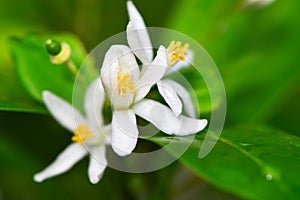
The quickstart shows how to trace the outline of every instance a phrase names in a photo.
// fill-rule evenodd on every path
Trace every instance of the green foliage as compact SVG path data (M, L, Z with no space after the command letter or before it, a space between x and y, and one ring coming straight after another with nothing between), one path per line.
M117 176L114 175L115 171L106 170L105 176L97 186L93 185L88 182L87 175L87 160L78 164L68 173L58 177L54 180L48 180L41 184L33 182L33 175L47 165L55 156L55 152L53 148L50 154L48 153L47 159L41 159L47 154L44 148L40 148L40 159L38 160L37 151L33 157L32 153L28 151L28 147L23 146L21 142L18 142L13 139L1 135L0 140L0 155L1 159L0 166L1 173L0 182L1 183L0 198L7 199L25 199L23 198L48 200L57 199L84 199L88 197L88 199L96 199L104 194L107 199L118 199L122 198L122 191L118 189L113 190L118 192L107 192L118 183L118 179L125 176L122 173ZM42 126L36 129L42 130ZM47 130L43 133L50 133ZM58 147L52 144L48 148L52 146ZM44 147L48 145L43 144ZM5 134L2 131L1 134Z
M294 136L288 134L265 126L249 125L224 130L218 142L212 151L203 159L197 159L204 134L200 135L193 143L189 149L179 160L200 176L222 189L232 192L245 198L256 199L296 199L300 195L299 191L300 185L298 178L300 174L297 166L300 164L300 139ZM170 138L162 137L156 137L148 139L163 146L173 141L176 145L169 145L172 147L166 149L175 156L179 153L181 145L184 145L190 139L183 137Z
M38 189L36 184L32 180L32 174L34 169L38 169L38 166L33 157L16 143L10 139L8 139L2 136L0 139L0 147L1 167L0 165L1 173L0 182L5 184L0 186L2 190L4 190L2 195L0 192L0 197L5 197L11 199L21 199L26 196L32 199L53 199L55 196L48 197L43 194L50 192L54 189L56 198L62 197L66 199L66 193L65 195L58 185L54 184L48 184L48 186ZM14 192L7 192L8 191L16 191Z
M41 102L42 102L41 92L45 90L49 90L70 102L72 96L73 86L75 78L73 74L63 64L59 65L51 64L49 55L46 50L45 45L46 40L51 37L62 42L67 42L72 48L71 59L78 68L86 57L86 53L82 45L76 37L71 35L53 35L49 36L45 36L41 37L37 36L30 36L24 39L17 39L15 38L11 40L11 49L16 62L18 75L24 86L33 98Z
M299 1L294 0L289 3L282 1L277 1L273 4L264 8L254 9L246 8L242 1L233 0L229 1L208 1L191 0L179 2L174 12L170 15L169 26L190 36L202 44L211 55L219 68L222 74L225 84L228 100L228 113L227 118L229 122L252 121L266 121L276 114L281 103L292 89L297 87L299 78L299 68L297 64L300 42L299 38L300 32L300 24L296 17L298 13ZM174 17L178 13L180 13L180 17Z
M40 104L33 100L24 90L17 79L13 70L9 68L4 68L7 66L3 65L2 64L0 68L1 84L5 86L6 87L0 87L0 110L13 111L25 112L40 113L45 113L46 109Z
M299 0L277 1L272 5L262 8L246 8L241 0L219 1L203 0L173 1L171 6L167 1L154 0L145 2L139 1L135 2L149 26L160 26L173 28L197 40L210 54L219 68L224 80L228 99L228 110L227 125L248 122L270 123L278 127L288 127L291 133L298 134L297 120L299 115L298 103L299 95L299 75L298 58L300 42ZM1 84L0 91L0 110L39 113L47 113L42 103L41 94L42 90L50 90L70 102L72 101L72 91L75 77L66 67L52 64L46 51L45 42L49 37L70 43L74 62L79 67L86 56L85 48L73 34L44 34L55 31L73 32L80 37L89 48L93 47L102 40L118 32L123 31L127 22L125 6L125 1L119 4L114 1L80 0L52 1L47 4L37 0L31 0L25 3L20 1L13 0L1 2L0 69ZM52 129L52 125L39 125L44 121L51 121L38 116L32 119L35 123L23 125L25 131L19 132L18 126L21 114L7 120L7 113L2 113L1 118L0 148L1 169L0 186L0 200L2 196L14 199L30 198L36 199L80 199L88 197L94 199L104 194L109 199L118 199L126 197L145 198L152 195L155 199L167 197L177 198L176 193L168 187L176 180L181 183L182 179L174 179L179 165L146 175L137 175L127 174L108 169L98 186L90 186L85 173L86 163L81 163L71 172L41 184L35 184L32 180L33 174L44 166L61 149L57 149L63 129ZM299 152L300 142L298 138L265 126L252 125L226 129L213 150L204 159L198 159L198 155L205 133L199 135L190 148L179 161L208 182L221 189L246 199L299 199L300 184L297 179L299 175L300 157ZM190 69L184 69L180 72L189 80L196 94L201 114L209 114L211 108L218 109L218 101L211 105L208 90L204 86L202 79ZM178 144L177 148L168 149L175 156L181 144L190 138L153 137L148 139L163 146L172 141ZM9 45L16 67L13 69L5 41L10 36L18 36L10 40ZM91 66L91 71L82 71L88 78L87 83L98 75ZM35 152L41 148L38 137L51 141L42 152ZM23 35L33 31L41 35ZM34 149L34 157L29 150L30 148ZM82 96L83 89L75 97ZM16 129L10 129L12 124L16 125ZM32 130L38 123L40 128ZM168 15L167 23L163 24ZM211 193L208 198L213 198Z
M0 22L1 26L0 43L0 78L1 82L0 93L0 110L26 112L45 113L46 109L40 104L35 101L25 92L16 75L15 69L8 48L8 37L14 35L21 36L26 33L31 32L36 28L41 32L45 31L45 27L40 20L41 18L36 16L35 9L36 7L30 3L30 6L28 6L28 2L17 2L13 1L7 1L1 2Z

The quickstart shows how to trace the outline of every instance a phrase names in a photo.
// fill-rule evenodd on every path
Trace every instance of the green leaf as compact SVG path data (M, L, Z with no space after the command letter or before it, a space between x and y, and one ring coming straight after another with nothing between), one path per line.
M1 12L0 23L2 28L0 38L0 62L1 60L0 69L1 84L0 91L0 110L24 112L45 113L46 109L40 104L33 100L30 96L24 89L20 83L16 76L16 72L11 59L10 53L8 50L7 41L9 36L13 34L22 35L37 28L41 32L43 32L45 28L44 26L45 24L40 21L40 17L37 16L38 12L35 13L37 9L33 4L28 2L23 4L24 3L13 1L8 1L3 3L1 7ZM16 4L21 7L15 7ZM12 14L14 13L18 13L18 15ZM29 21L32 23L24 23Z
M1 81L2 87L0 87L0 110L11 111L25 112L40 113L45 113L47 112L44 106L37 102L32 99L29 95L22 87L19 83L19 81L17 80L14 72L6 70L7 71L0 71Z
M75 65L79 68L86 56L86 52L82 44L75 36L68 34L59 34L53 35L40 36L32 35L22 39L13 38L10 43L11 49L16 65L16 69L19 77L22 83L32 97L38 101L42 102L42 98L41 94L43 90L48 90L54 93L70 102L72 99L72 93L75 76L63 65L55 65L50 62L50 58L45 48L45 43L48 38L54 38L62 42L65 41L71 46L72 51L71 58Z
M231 129L224 130L213 150L207 156L202 159L198 158L199 151L205 134L198 135L189 149L183 155L179 160L197 174L222 189L232 192L245 198L256 199L298 199L300 195L300 183L298 179L300 174L299 170L300 162L300 138L263 126L241 126ZM177 155L181 145L185 145L188 139L184 137L177 137L173 139L169 137L156 137L148 139L163 146L172 141L178 145L169 145L172 147L165 149L175 156Z
M257 9L247 8L242 5L242 1L234 0L218 2L209 0L192 0L188 1L179 1L170 15L169 28L173 28L190 36L202 44L215 61L222 74L227 92L228 102L228 121L234 122L241 121L265 121L276 115L281 104L289 93L295 91L298 85L299 79L298 55L300 42L299 38L300 32L299 9L299 1L293 0L288 2L284 1L276 1L272 4L266 7Z
M35 101L24 89L17 78L15 70L12 66L12 64L7 61L4 58L1 66L0 64L0 74L2 87L1 85L0 90L0 110L9 111L27 112L38 113L45 113L47 112L44 106L41 104Z

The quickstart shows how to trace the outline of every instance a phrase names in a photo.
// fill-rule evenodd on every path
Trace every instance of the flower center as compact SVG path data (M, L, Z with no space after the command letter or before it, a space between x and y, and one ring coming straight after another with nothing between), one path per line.
M170 57L171 66L172 65L179 60L185 60L185 56L190 45L187 43L186 42L183 46L182 43L180 41L174 42L176 41L171 41L168 48L168 53Z
M84 124L82 124L78 126L75 129L74 136L70 139L73 141L79 144L80 144L84 143L82 142L92 137L93 134L88 130L88 126Z
M135 87L134 83L133 85L130 77L131 76L127 73L119 75L118 76L118 94L120 95L122 92L122 97L126 97L127 92L126 91L128 87L130 89L130 93L133 94L135 90L136 85Z

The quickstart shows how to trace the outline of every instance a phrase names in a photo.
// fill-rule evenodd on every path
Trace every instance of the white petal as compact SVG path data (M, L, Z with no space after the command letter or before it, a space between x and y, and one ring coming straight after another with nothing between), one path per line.
M128 107L133 99L133 95L129 93L129 88L127 92L126 98L122 97L122 95L118 93L118 76L124 74L128 73L130 76L131 84L135 85L139 79L140 74L139 67L134 56L128 46L122 45L112 45L106 54L104 60L101 70L101 79L105 90L115 108L118 107Z
M153 58L153 51L150 39L146 28L142 29L138 29L134 27L133 22L130 21L127 26L127 40L130 47L133 51L134 53L143 64L150 64Z
M120 70L120 65L116 54L111 47L105 55L104 61L101 68L101 79L104 89L106 93L111 100L113 93L113 92L117 86L119 70Z
M73 143L67 147L56 159L55 161L42 171L34 175L34 180L37 182L41 182L51 177L56 176L63 173L67 171L75 164L84 157L87 153L86 149L81 145L75 144L77 143Z
M88 173L90 182L94 184L98 183L102 177L104 171L107 165L107 161L105 153L105 145L101 145L103 146L94 147L90 148L90 161L88 169Z
M96 126L96 125L100 127L103 125L102 109L105 97L104 89L103 88L100 78L98 78L92 82L87 91L85 96L85 100L84 105L85 103L85 109L88 121Z
M168 134L173 134L182 136L196 133L202 130L206 127L207 123L207 119L198 120L200 119L195 119L183 116L176 117L170 109L162 104L158 102L151 100L145 99L133 106L133 109L137 115L145 119L150 122L159 129L164 132Z
M137 143L138 135L138 131L136 123L136 118L134 112L131 110L125 110L121 111L116 111L113 113L112 126L112 144L111 144L114 151L120 156L125 156L130 154L134 149Z
M131 21L134 23L134 27L138 29L142 29L146 27L143 19L141 15L135 6L132 1L127 1L127 8L130 20Z
M111 134L112 136L111 132L112 132L111 124L104 126L103 128L105 135L105 144L111 144Z
M181 61L178 61L175 65L171 66L171 67L167 72L167 74L174 73L172 72L178 71L183 68L190 66L193 61L194 55L193 51L191 50L187 50L187 56L186 54L185 60Z
M162 96L166 102L170 107L174 114L177 116L182 113L182 105L181 101L177 95L176 91L173 87L169 82L164 80L160 80L157 84L159 92Z
M144 64L148 64L152 62L153 57L153 53L151 41L146 27L144 21L142 17L134 5L131 1L127 1L127 8L130 20L130 21L127 27L127 37L128 43L130 47L141 61Z
M186 113L189 117L196 118L196 113L195 106L192 101L191 97L189 93L183 86L176 82L172 80L166 79L164 79L164 82L167 82L172 85L174 90L180 98L183 104L183 108Z
M45 103L47 107L50 112L59 123L64 127L70 131L73 132L76 126L80 124L86 124L86 121L84 117L75 109L67 102L59 97L48 91L43 91L42 95Z
M105 77L107 76L110 78L114 78L114 80L109 80L112 82L103 81L103 78L102 80L104 83L104 87L107 87L107 85L113 85L116 83L117 77L119 74L128 73L130 74L131 78L134 83L139 79L139 67L133 54L131 50L128 46L122 45L112 45L109 49L105 55L105 56L101 70L101 75Z
M107 125L102 125L101 127L97 127L90 125L88 127L89 130L93 135L94 136L84 142L85 145L88 146L94 146L99 144L99 142L105 144L111 144L111 124Z
M135 97L134 101L136 102L144 98L148 93L153 85L157 83L164 75L168 66L167 63L167 56L166 49L162 46L161 45L158 51L157 50L157 55L153 62L148 66L146 71L137 84L135 93Z

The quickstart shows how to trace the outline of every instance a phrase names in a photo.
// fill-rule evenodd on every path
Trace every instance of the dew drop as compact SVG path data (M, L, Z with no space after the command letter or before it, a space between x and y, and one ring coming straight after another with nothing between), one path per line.
M289 141L288 144L290 146L298 148L300 147L300 143L296 141Z
M271 181L273 178L272 174L268 173L268 175L267 173L265 177L267 181Z

